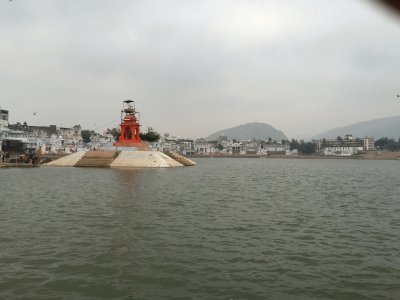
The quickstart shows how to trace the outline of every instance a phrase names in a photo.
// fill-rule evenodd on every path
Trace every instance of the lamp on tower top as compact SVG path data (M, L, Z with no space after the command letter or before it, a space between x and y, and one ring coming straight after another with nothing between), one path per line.
M124 100L123 103L123 108L121 111L120 135L117 143L113 145L120 147L139 147L144 146L141 144L139 119L140 115L135 108L135 102L132 100Z
M123 108L121 111L121 120L122 122L124 118L124 114L127 115L133 115L139 122L140 117L140 113L136 111L135 106L135 101L131 100L128 99L128 100L123 101ZM138 117L135 116L138 115Z

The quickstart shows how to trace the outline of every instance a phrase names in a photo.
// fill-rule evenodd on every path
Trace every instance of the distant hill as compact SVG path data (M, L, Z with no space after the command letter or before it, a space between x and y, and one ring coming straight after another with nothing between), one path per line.
M316 135L312 138L318 139L325 138L335 138L338 136L342 136L342 137L346 134L351 134L355 137L362 138L366 136L372 136L376 140L383 137L396 138L396 139L400 137L400 116L396 116L392 117L389 117L371 120L350 125L344 127L336 128Z
M253 138L261 140L268 140L269 137L273 140L280 141L283 139L287 139L286 135L283 132L276 129L269 124L254 122L256 123L250 123L218 131L208 136L205 140L217 140L219 136L224 135L230 139L245 140Z

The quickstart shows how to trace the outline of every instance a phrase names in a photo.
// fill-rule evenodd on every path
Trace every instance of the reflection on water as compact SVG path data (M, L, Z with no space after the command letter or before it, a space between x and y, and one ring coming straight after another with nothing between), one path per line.
M13 299L93 298L116 299L216 299L395 299L400 293L400 238L399 208L398 204L400 168L397 162L336 160L215 159L199 159L197 167L149 170L145 169L126 170L110 169L42 168L31 170L11 169L1 170L0 226L3 230L0 239L0 298Z
M120 184L121 185L121 189L125 190L125 189L129 190L132 188L134 191L140 183L139 182L141 173L148 171L152 171L151 170L139 169L111 169L111 172L115 174L114 175L116 180L116 184Z

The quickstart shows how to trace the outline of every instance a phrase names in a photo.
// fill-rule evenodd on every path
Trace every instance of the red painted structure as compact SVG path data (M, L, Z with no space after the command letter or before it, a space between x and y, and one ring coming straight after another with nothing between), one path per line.
M120 136L119 137L118 142L114 143L114 146L121 147L138 147L142 148L147 146L141 143L140 133L140 129L139 118L136 116L140 114L135 109L134 101L130 100L123 101L123 108L121 112Z

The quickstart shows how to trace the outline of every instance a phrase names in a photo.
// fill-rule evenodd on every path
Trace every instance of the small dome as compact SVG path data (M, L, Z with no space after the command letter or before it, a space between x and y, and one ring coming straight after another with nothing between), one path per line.
M128 115L127 115L124 117L124 121L132 121L136 122L137 120L135 116L136 115L130 114Z

